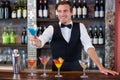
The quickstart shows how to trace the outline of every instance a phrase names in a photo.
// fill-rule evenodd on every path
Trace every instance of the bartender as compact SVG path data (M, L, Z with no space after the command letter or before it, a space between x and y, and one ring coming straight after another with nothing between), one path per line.
M113 75L118 75L118 73L114 71L104 68L102 64L101 64L99 59L97 55L94 47L91 42L90 38L88 34L84 24L82 23L77 23L72 21L71 17L73 13L72 10L72 4L68 1L61 1L56 5L56 9L58 13L58 15L59 23L54 24L56 25L51 25L45 30L41 36L38 36L40 37L30 35L30 39L32 43L32 45L34 45L40 48L42 48L46 42L50 41L51 50L52 50L53 59L55 59L59 57L62 57L64 60L64 62L61 68L62 71L78 71L82 70L82 69L78 61L79 60L81 59L81 51L83 47L86 52L87 52L90 57L96 64L100 71L105 74L108 75L108 73L112 74ZM57 70L57 69L53 63L52 70Z

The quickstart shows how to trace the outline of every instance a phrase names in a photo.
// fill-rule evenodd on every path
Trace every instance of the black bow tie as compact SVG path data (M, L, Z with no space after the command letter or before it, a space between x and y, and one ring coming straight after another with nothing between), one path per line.
M68 27L70 30L72 27L72 25L70 24L67 25L61 24L61 28Z

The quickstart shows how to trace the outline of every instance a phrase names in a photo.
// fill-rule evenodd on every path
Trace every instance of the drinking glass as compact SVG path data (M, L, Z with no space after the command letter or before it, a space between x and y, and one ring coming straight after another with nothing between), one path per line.
M44 67L44 71L43 69L44 73L40 76L44 77L46 77L50 76L46 74L46 65L48 62L50 58L50 56L43 55L39 57L40 60Z
M37 25L32 26L34 27L29 27L28 30L31 35L36 36L38 31Z
M29 27L28 29L29 33L33 36L36 36L38 31L37 25L36 27ZM32 45L32 42L30 41L31 46L30 44L30 46L34 48L36 48L36 46ZM35 25L34 24L34 26L35 26Z
M57 75L54 76L56 77L63 77L60 73L60 69L64 61L64 58L63 60L60 56L58 59L55 59L53 60L55 65L58 69L58 71Z
M30 75L30 76L34 77L32 76L36 76L37 75L33 73L33 69L36 62L36 59L30 58L32 59L27 59L29 65L31 70Z
M88 78L88 77L85 72L86 72L87 64L87 60L79 60L79 62L81 66L83 69L83 75L79 77L84 78Z

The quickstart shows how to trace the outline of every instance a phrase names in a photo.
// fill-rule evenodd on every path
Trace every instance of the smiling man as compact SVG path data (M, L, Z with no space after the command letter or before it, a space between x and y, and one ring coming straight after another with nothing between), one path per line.
M99 59L97 55L94 47L91 42L90 38L84 25L85 24L73 22L71 18L72 14L73 14L72 9L72 4L68 1L60 1L56 6L56 7L58 14L59 23L57 23L54 25L48 26L48 28L44 31L42 35L38 37L34 36L30 36L30 40L32 41L32 44L40 48L42 48L46 42L50 41L50 43L53 59L60 57L62 57L64 60L64 62L61 68L62 71L78 71L82 70L82 69L78 61L79 60L81 59L81 51L83 47L85 51L86 51L91 58L96 64L101 72L107 75L109 73L113 75L118 75L118 73L114 71L104 68L102 64L101 64ZM53 63L52 70L57 70L57 69Z

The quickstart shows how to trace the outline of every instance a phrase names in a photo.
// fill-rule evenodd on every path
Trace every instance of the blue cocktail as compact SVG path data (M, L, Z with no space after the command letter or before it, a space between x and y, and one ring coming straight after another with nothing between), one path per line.
M33 27L28 28L28 32L29 31L31 35L36 36L38 31L37 25L33 25L35 26Z

